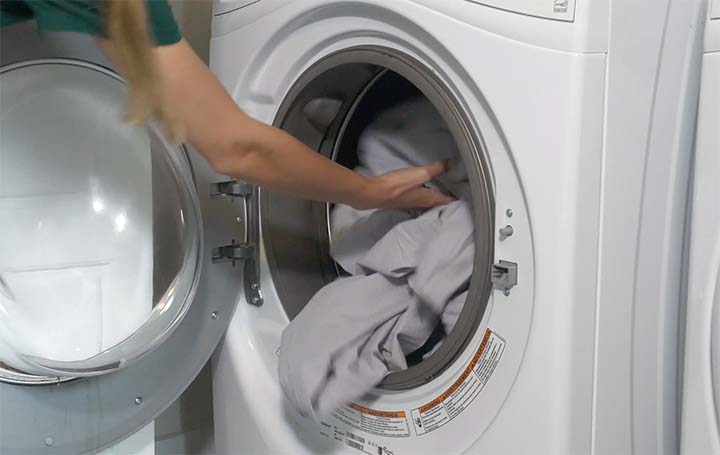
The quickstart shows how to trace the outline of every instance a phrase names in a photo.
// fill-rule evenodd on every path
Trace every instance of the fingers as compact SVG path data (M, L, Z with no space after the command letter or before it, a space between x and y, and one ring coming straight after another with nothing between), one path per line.
M415 187L421 186L431 181L447 172L448 168L448 162L444 161L438 161L426 166L423 166L401 169L385 175L389 177L392 175L398 184L398 188L401 192L409 190Z
M452 203L456 199L431 189L420 187L408 191L396 202L400 207L409 208L431 208Z
M428 170L430 177L428 181L432 180L448 172L450 168L451 162L449 161L437 161L426 167Z
M429 190L432 194L428 195L428 205L425 207L430 208L448 204L457 200L452 197L433 190Z
M381 186L386 189L381 191L386 201L378 205L382 208L400 208L404 209L415 208L432 208L453 202L455 199L424 186L424 185L447 172L449 163L445 161L439 161L429 165L402 169L385 174L377 178L375 188Z

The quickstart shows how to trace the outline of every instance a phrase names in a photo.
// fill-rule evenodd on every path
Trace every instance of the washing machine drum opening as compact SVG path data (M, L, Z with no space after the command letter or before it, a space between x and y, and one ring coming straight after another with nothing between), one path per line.
M438 159L454 158L458 161L450 166L454 173L465 173L465 185L443 185L442 178L430 185L470 202L475 232L469 234L475 240L475 253L472 265L472 279L446 308L435 329L424 344L412 352L404 352L408 368L388 375L380 386L389 389L408 389L425 383L435 378L459 356L480 325L487 306L491 287L490 274L492 255L493 198L488 184L486 164L477 138L469 133L468 121L443 86L430 77L430 72L409 60L377 50L362 50L339 53L315 65L298 81L281 108L276 123L312 148L349 168L375 175L395 168L426 164ZM353 270L360 255L337 236L347 224L369 215L345 207L314 203L264 191L261 195L261 209L263 237L274 284L289 319L295 319L320 288L349 273L362 274L360 270ZM372 224L386 224L394 216L382 214Z
M104 68L79 62L54 60L29 62L0 69L0 302L0 380L30 383L57 382L58 378L104 374L126 365L157 347L179 323L190 304L199 272L200 230L199 208L183 150L171 147L154 128L133 127L121 121L126 93L125 83Z

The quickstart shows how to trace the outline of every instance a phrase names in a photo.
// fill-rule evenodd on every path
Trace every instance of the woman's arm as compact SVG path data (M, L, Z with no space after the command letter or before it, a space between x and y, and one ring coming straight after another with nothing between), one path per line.
M217 172L281 192L319 201L347 204L356 208L427 208L448 203L453 199L422 186L445 171L444 163L399 170L377 177L362 176L320 155L283 131L253 119L240 110L220 83L184 40L174 45L158 47L154 50L164 94L184 123L189 141L209 162ZM101 45L112 61L113 50L111 43L102 40Z

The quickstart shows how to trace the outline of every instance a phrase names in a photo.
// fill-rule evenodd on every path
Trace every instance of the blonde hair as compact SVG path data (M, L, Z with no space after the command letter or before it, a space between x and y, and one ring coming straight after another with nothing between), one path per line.
M184 131L183 126L162 93L148 25L148 15L145 0L107 0L104 7L106 32L113 45L116 65L125 78L129 86L129 91L125 119L130 122L142 124L153 118L157 121L172 141L183 141Z

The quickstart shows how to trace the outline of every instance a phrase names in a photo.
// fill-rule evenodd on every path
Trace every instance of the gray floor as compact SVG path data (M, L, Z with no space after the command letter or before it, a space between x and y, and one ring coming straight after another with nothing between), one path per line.
M193 383L182 396L155 421L156 455L211 455L215 454L214 444L212 379L210 363L208 364Z

